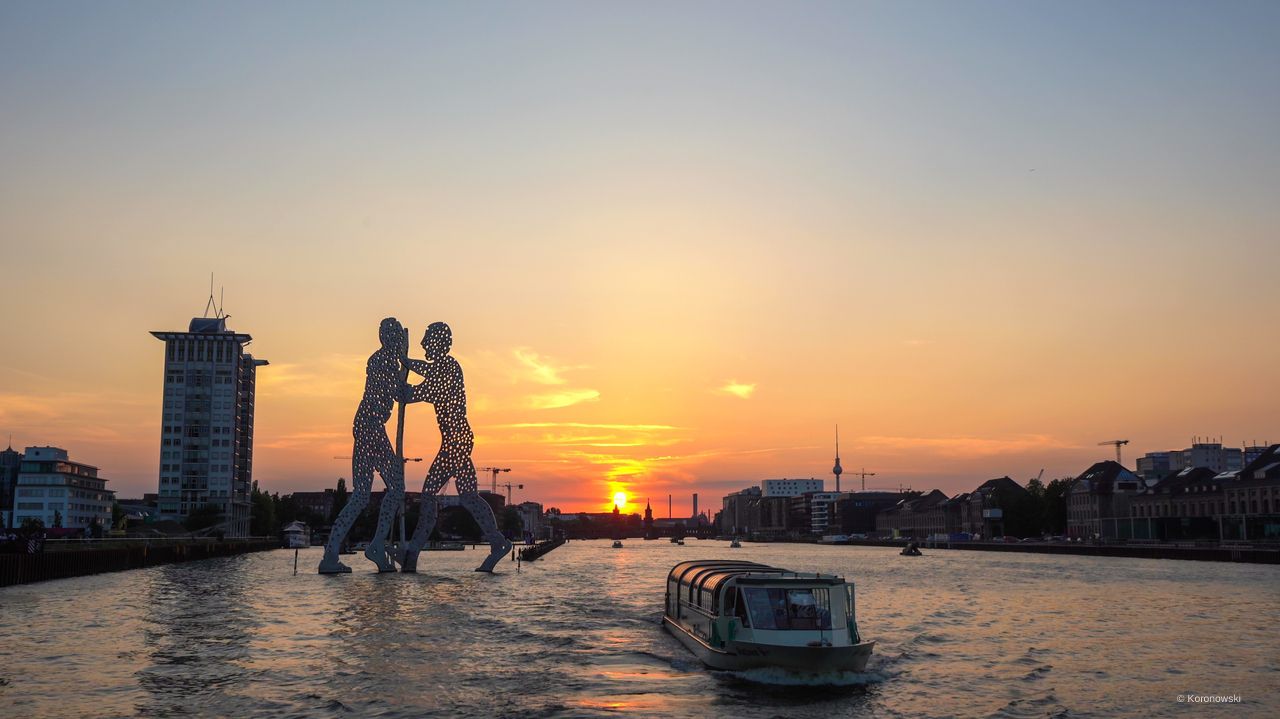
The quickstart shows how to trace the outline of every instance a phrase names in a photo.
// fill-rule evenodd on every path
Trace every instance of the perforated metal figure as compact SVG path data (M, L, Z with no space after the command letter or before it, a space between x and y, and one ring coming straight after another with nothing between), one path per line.
M395 318L387 318L381 321L379 332L382 347L370 356L367 363L365 391L353 421L352 481L354 486L351 497L334 522L318 571L323 574L351 572L350 568L339 561L340 548L352 526L369 501L375 469L382 478L387 489L381 504L375 537L366 550L364 555L376 564L380 572L393 572L396 568L386 550L385 541L404 494L403 462L398 458L387 435L386 424L403 385L402 363L406 353L404 329Z
M461 505L466 508L483 531L484 539L491 545L491 553L475 571L491 572L496 563L511 551L511 543L499 532L492 508L477 494L477 478L471 455L475 439L466 416L466 399L462 369L456 359L449 355L452 341L451 330L445 322L435 322L428 327L421 342L427 360L407 360L408 368L425 379L408 390L405 402L428 402L434 405L442 438L440 449L428 472L420 500L420 518L405 553L401 571L415 572L417 559L435 526L438 513L437 494L451 479L455 480Z

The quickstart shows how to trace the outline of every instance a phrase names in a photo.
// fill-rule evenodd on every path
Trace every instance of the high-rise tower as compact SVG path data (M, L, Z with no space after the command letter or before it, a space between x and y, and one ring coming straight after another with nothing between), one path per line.
M256 369L269 363L245 352L252 336L229 330L220 309L214 317L192 318L188 331L155 331L151 334L166 343L158 509L161 516L180 521L199 508L212 504L222 512L223 531L229 536L248 536L249 530Z
M838 441L838 425L836 425L835 432L835 463L832 471L835 476L835 491L840 493L840 477L843 471L840 461Z

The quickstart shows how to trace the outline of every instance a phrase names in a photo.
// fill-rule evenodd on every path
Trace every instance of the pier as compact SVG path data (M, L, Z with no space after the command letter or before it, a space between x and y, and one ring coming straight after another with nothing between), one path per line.
M533 561L540 558L551 551L563 545L567 540L562 537L541 542L522 548L519 553L522 561Z
M0 587L154 566L164 564L236 555L280 548L280 541L274 538L216 539L184 539L109 540L90 543L75 541L67 543L52 541L46 542L44 552L32 554L0 554Z

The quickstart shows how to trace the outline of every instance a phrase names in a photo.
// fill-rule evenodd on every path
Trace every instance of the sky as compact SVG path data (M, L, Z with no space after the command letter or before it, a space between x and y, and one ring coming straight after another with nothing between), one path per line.
M1215 435L1229 445L1280 440L1280 281L1280 4L1272 2L332 3L6 2L0 5L0 430L16 446L55 445L100 468L120 497L157 490L163 355L150 330L180 330L204 311L212 272L234 330L253 335L252 352L265 360L257 395L255 478L269 492L321 489L349 475L350 424L382 317L397 316L417 339L430 321L448 321L467 384L477 466L510 467L516 497L571 511L605 511L618 490L665 517L667 494L685 517L694 491L714 511L724 494L774 477L830 477L837 423L846 489L865 466L868 487L968 490L990 477L1072 477L1115 451L1100 441L1127 438L1125 460ZM414 404L406 415L407 454L431 458L439 445L431 407ZM408 465L413 489L426 465Z

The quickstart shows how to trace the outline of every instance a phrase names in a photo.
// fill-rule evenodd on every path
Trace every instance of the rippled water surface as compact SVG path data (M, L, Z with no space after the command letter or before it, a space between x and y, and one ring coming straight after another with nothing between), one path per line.
M361 557L352 576L316 576L319 549L303 550L299 576L292 576L293 551L286 550L0 589L0 714L10 717L213 716L557 717L562 716L902 717L1273 716L1280 705L1280 631L1276 629L1280 568L1212 563L948 551L908 559L887 548L747 544L733 551L723 542L689 540L685 546L630 540L624 549L612 550L608 542L573 542L520 570L505 560L496 576L474 573L482 551L428 553L420 575L375 574ZM751 559L796 570L840 573L857 583L860 629L878 643L867 675L830 677L836 686L766 672L744 675L706 671L660 624L665 574L680 559L717 557ZM1242 706L1179 705L1178 694L1239 694Z

